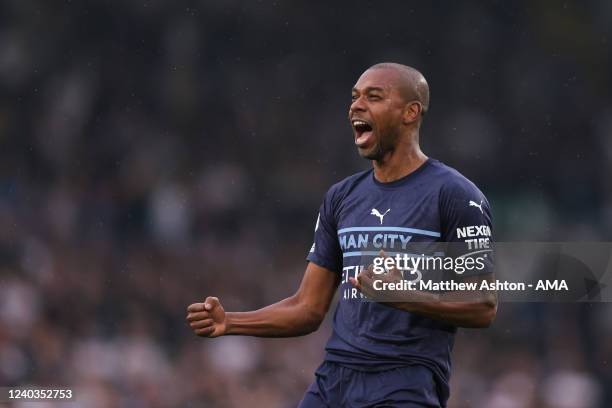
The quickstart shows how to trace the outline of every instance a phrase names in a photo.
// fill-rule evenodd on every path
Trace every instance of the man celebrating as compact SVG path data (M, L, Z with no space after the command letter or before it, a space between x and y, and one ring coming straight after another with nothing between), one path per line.
M372 248L391 254L406 251L409 243L456 243L466 248L464 256L479 252L472 242L488 247L491 228L489 203L476 186L456 171L425 155L419 147L419 128L429 105L429 87L423 75L411 67L393 63L381 63L373 66L363 73L353 88L349 116L359 154L372 162L373 168L349 177L331 187L324 198L316 224L314 243L307 257L308 263L300 287L293 296L256 311L231 313L225 311L217 298L209 297L202 303L194 303L187 308L187 320L196 334L203 337L216 337L224 335L246 335L266 337L284 337L304 335L316 330L327 312L335 292L339 287L340 299L334 315L333 332L327 344L324 362L316 371L316 379L300 402L300 407L444 407L449 396L450 356L457 327L488 327L496 314L497 303L494 295L449 302L445 297L422 292L413 298L388 302L368 301L363 295L372 297L374 282L372 271L363 260L376 255ZM466 282L479 277L466 274L462 276ZM385 274L381 279L391 280L393 274Z

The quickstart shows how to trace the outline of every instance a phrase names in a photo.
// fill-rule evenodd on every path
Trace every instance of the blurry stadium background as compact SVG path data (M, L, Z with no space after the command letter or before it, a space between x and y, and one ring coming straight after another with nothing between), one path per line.
M396 61L417 67L428 77L432 93L431 109L421 133L425 153L459 169L482 188L492 202L497 240L612 240L612 1L423 2L191 1L61 1L5 0L0 7L0 385L62 385L74 387L84 407L295 407L322 357L330 321L311 336L294 339L223 338L209 341L196 338L184 322L185 306L208 295L218 295L228 311L258 308L292 294L301 279L320 201L329 185L370 165L357 156L347 116L351 87L365 67L380 61ZM501 304L496 322L489 330L461 330L454 351L451 408L587 408L612 406L612 309L609 304L531 304Z

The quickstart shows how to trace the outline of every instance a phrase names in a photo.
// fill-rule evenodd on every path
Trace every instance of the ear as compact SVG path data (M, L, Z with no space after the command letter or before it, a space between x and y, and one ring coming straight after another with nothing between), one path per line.
M418 101L412 101L405 106L403 114L403 120L404 124L408 124L416 122L420 118L423 108L422 104Z

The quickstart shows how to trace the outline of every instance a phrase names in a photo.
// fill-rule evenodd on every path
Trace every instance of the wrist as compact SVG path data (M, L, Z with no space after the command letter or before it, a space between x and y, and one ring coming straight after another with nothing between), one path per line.
M231 335L236 333L233 333L234 325L234 318L235 313L231 312L226 312L225 315L225 326L224 330L223 335Z

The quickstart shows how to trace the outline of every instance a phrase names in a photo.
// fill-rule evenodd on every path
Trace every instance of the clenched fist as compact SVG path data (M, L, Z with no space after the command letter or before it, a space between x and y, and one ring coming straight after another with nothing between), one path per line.
M226 320L226 314L217 297L207 297L204 303L195 303L188 306L186 320L196 335L203 337L208 337L212 338L224 335L227 329Z

